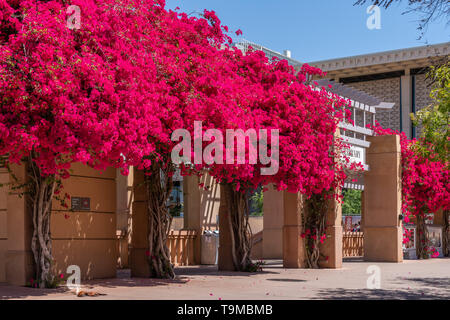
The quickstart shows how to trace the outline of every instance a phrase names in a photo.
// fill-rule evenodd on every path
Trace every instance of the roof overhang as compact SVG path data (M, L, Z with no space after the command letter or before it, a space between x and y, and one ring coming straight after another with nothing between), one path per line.
M388 72L399 71L407 69L424 68L430 66L437 60L450 54L450 42L447 43L397 50L362 55L312 62L307 64L321 69L326 72L328 78L339 78L382 73Z

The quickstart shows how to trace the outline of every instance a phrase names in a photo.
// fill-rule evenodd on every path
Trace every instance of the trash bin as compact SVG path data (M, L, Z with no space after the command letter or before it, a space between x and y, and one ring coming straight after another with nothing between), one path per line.
M217 264L218 260L219 233L218 231L205 230L201 238L201 265L213 265Z

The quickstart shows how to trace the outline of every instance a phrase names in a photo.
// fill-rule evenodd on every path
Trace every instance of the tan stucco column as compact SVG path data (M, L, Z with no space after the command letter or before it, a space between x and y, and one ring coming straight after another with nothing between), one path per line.
M283 192L277 191L272 185L268 185L268 191L264 191L263 218L263 240L262 244L263 248L262 253L264 259L281 259L283 256L283 223L284 219L283 202Z
M5 268L6 261L5 261L8 248L8 243L7 220L7 200L8 192L9 174L6 168L0 168L0 283L6 281Z
M129 264L131 271L131 277L148 277L150 274L150 269L147 260L146 252L148 249L148 220L146 210L146 195L144 181L144 173L140 170L133 170L133 182L134 194L131 217L132 221L131 232L131 239L129 249Z
M333 198L328 200L330 204L329 203L328 210L326 216L326 238L323 244L320 245L320 250L322 255L329 258L319 260L319 264L321 268L342 268L342 244L343 238L342 229L342 206L337 200Z
M385 136L367 137L371 144L367 152L367 163L369 166L369 171L365 173L365 182L364 229L364 259L368 261L403 262L402 243L402 224L399 216L401 213L401 170L400 137L397 135L387 135Z
M301 237L302 223L301 211L303 210L303 196L299 193L283 192L283 214L284 218L283 233L283 266L286 268L300 268L304 267L304 258L305 254L304 249L304 242Z
M363 232L364 232L364 228L365 214L364 215L365 209L365 193L364 189L361 193L361 214L360 227L360 231Z
M200 181L198 176L184 176L183 179L183 191L184 209L183 207L184 215L184 228L196 230L198 235L194 241L194 257L195 263L200 264L201 256L201 237L200 235L202 231L201 228L200 201L201 195L199 185Z
M201 236L204 230L215 230L218 228L217 221L219 213L220 199L220 187L210 175L205 174L201 177L193 176L187 176L183 177L184 209L184 229L195 230L197 235L194 241L194 260L195 264L201 264ZM203 185L203 188L199 187L199 183Z
M117 248L118 246L118 265L122 268L128 268L129 253L128 249L131 238L131 215L133 180L133 172L134 168L130 166L128 176L125 176L120 173L120 170L116 170L116 233L118 241Z
M14 190L10 188L10 192L7 196L7 211L8 249L5 255L5 266L6 280L9 284L16 285L25 285L34 276L33 271L33 261L31 249L32 223L27 207L25 196L19 197L20 190ZM11 166L12 172L17 178L20 184L26 183L26 164L22 162L22 166L14 165ZM14 181L11 177L9 181Z

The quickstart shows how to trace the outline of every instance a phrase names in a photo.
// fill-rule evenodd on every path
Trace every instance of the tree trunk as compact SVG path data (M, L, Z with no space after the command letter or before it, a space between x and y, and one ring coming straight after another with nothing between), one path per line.
M170 252L167 246L167 239L171 224L172 218L169 212L167 201L170 195L172 187L172 178L168 176L171 168L169 164L167 169L162 168L158 163L154 162L150 172L146 172L145 179L147 193L148 233L148 241L149 245L148 258L150 269L150 277L155 278L167 278L172 279L176 277L170 259Z
M250 257L252 246L252 232L248 221L249 217L249 211L248 202L249 198L247 192L242 192L236 191L235 186L231 184L222 184L220 188L224 188L225 196L224 202L226 201L228 210L227 214L229 214L229 225L231 237L231 245L233 264L236 271L250 271L253 264Z
M427 250L428 246L428 231L426 227L425 220L425 216L422 214L418 214L416 217L416 234L417 238L416 243L416 250L417 258L420 259L428 259L429 257L429 250Z
M48 287L52 287L55 282L55 276L52 271L53 258L52 253L52 244L50 230L50 226L52 202L56 185L55 176L53 175L43 177L40 169L30 157L28 163L28 175L30 179L28 186L28 193L32 216L33 230L31 246L35 263L36 281L41 288Z

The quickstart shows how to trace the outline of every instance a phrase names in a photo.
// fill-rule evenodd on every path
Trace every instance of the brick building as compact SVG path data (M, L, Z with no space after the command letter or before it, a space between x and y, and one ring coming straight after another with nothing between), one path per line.
M450 55L450 42L445 43L390 51L319 61L307 63L313 66L318 67L327 72L327 78L334 80L365 92L378 98L383 101L395 102L394 108L387 110L377 110L376 120L384 127L405 132L409 138L417 137L420 133L420 129L413 126L410 119L410 114L418 111L432 102L429 96L431 88L426 78L428 67Z

